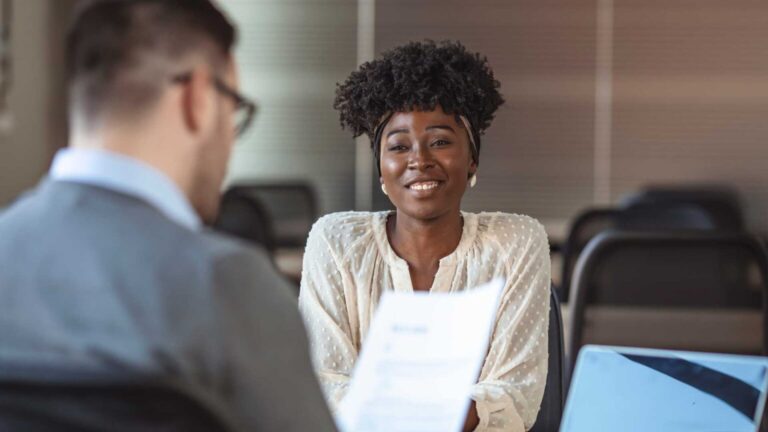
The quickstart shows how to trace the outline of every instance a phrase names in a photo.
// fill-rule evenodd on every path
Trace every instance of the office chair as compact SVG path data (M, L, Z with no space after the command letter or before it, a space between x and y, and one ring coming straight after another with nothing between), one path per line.
M550 310L549 315L548 346L549 352L547 381L540 409L535 423L530 432L558 432L563 411L565 388L564 359L563 324L559 300L555 288L550 287Z
M579 256L590 240L603 231L610 229L615 228L616 220L620 211L616 209L608 208L595 208L585 210L576 217L570 227L566 240L562 247L561 280L558 289L558 293L559 299L563 302L568 302L570 294L570 284L575 264Z
M304 248L309 232L317 217L318 212L316 194L311 185L303 182L283 182L279 183L244 183L235 185L230 189L235 193L251 197L259 201L269 216L273 229L275 246L279 248Z
M585 316L588 306L597 304L630 307L710 308L715 309L763 309L765 326L766 294L768 290L768 255L764 246L756 237L746 234L707 232L626 232L610 231L601 234L591 241L578 260L572 282L572 300L570 306L570 324L568 333L569 372L573 367L577 354L583 342L586 323ZM768 347L768 339L764 330L763 339L764 347ZM683 346L677 349L692 349Z
M271 254L275 250L276 244L272 221L268 212L258 198L236 189L228 189L222 198L219 215L213 226L216 230L232 235L248 242L262 246Z
M742 208L737 191L725 185L696 185L692 186L670 185L664 186L660 185L647 187L638 192L624 197L620 202L619 207L625 209L640 206L661 206L668 204L692 205L703 209L709 216L714 224L719 230L728 231L743 231L745 227Z
M684 203L657 203L650 202L635 204L619 211L615 226L617 230L645 232L662 231L728 231L728 227L721 227L709 212L704 208L696 204Z
M1 364L0 369L0 430L19 432L131 432L136 431L159 432L234 432L238 430L224 409L215 402L178 383L144 377L75 371L62 368L33 368L27 365L15 365Z
M563 247L560 294L562 301L566 302L570 300L571 282L576 261L589 241L602 232L613 229L633 232L678 231L716 231L741 232L742 226L732 222L741 215L734 215L725 210L721 211L716 205L709 205L696 202L693 198L676 200L672 197L658 198L650 196L641 196L625 201L621 208L609 209L589 209L578 216L575 220Z

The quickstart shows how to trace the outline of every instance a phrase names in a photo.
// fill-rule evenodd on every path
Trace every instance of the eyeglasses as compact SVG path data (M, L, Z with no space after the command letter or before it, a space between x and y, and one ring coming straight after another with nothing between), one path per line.
M235 132L238 137L242 136L252 124L258 109L255 102L242 95L222 81L219 77L214 77L213 82L214 87L219 93L232 99L235 104ZM188 83L191 79L192 73L185 73L172 78L173 83Z

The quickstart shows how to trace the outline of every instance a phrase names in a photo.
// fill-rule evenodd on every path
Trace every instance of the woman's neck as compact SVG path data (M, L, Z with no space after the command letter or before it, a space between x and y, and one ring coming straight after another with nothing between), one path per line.
M410 217L398 211L387 220L387 231L391 245L396 253L407 262L411 267L422 268L437 266L440 259L452 253L459 245L462 236L463 218L458 210L430 220L421 220Z

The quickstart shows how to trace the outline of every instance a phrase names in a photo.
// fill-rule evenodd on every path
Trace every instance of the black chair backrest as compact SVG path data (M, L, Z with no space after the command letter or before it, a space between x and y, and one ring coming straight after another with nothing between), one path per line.
M667 231L671 230L688 231L705 231L724 230L725 227L720 227L712 215L704 208L696 204L684 203L638 203L619 211L616 221L616 229L632 231Z
M619 210L607 208L596 208L584 211L575 218L569 230L569 232L562 249L561 274L561 279L558 292L559 298L562 302L568 302L570 294L570 284L575 264L579 256L590 240L600 233L606 230L615 228Z
M309 184L301 182L287 182L283 183L264 183L238 184L233 186L231 190L258 200L269 215L272 225L276 247L305 247L308 234L317 217L318 212L316 195L314 190Z
M587 306L596 304L641 307L704 308L761 308L768 290L768 256L762 243L756 237L746 234L707 232L626 232L610 231L601 234L591 241L578 260L573 278L568 347L569 359L574 360L582 344Z
M671 186L654 186L645 188L638 192L622 198L620 208L625 209L646 206L661 207L672 204L695 206L707 213L711 221L719 230L730 231L741 231L745 229L743 212L738 193L730 187L723 185L713 185Z
M264 247L268 252L273 252L276 246L271 217L259 199L235 189L230 189L223 195L218 218L214 224L214 229Z
M560 294L562 302L569 302L571 282L576 261L588 242L598 234L607 230L614 229L629 231L716 231L741 232L743 228L741 209L735 194L727 190L703 188L691 188L671 189L647 189L622 200L620 207L611 209L607 208L589 209L578 216L574 221L563 248Z
M59 370L33 370L27 366L21 367L2 364L0 368L0 430L19 432L95 432L100 431L123 432L135 431L180 432L233 432L237 430L225 410L213 402L181 385L159 380L67 371Z
M565 379L564 368L565 360L564 356L563 325L560 305L555 288L551 287L548 339L549 358L548 363L548 372L543 399L536 422L530 432L555 432L559 430L563 410L565 390Z

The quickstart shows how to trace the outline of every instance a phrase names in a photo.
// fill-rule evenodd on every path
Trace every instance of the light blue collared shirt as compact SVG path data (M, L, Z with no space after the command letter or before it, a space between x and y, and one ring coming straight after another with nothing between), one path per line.
M143 162L133 158L104 150L69 148L58 151L49 173L51 180L83 183L106 188L136 197L147 202L173 221L192 230L200 229L201 221L184 194L165 174Z

